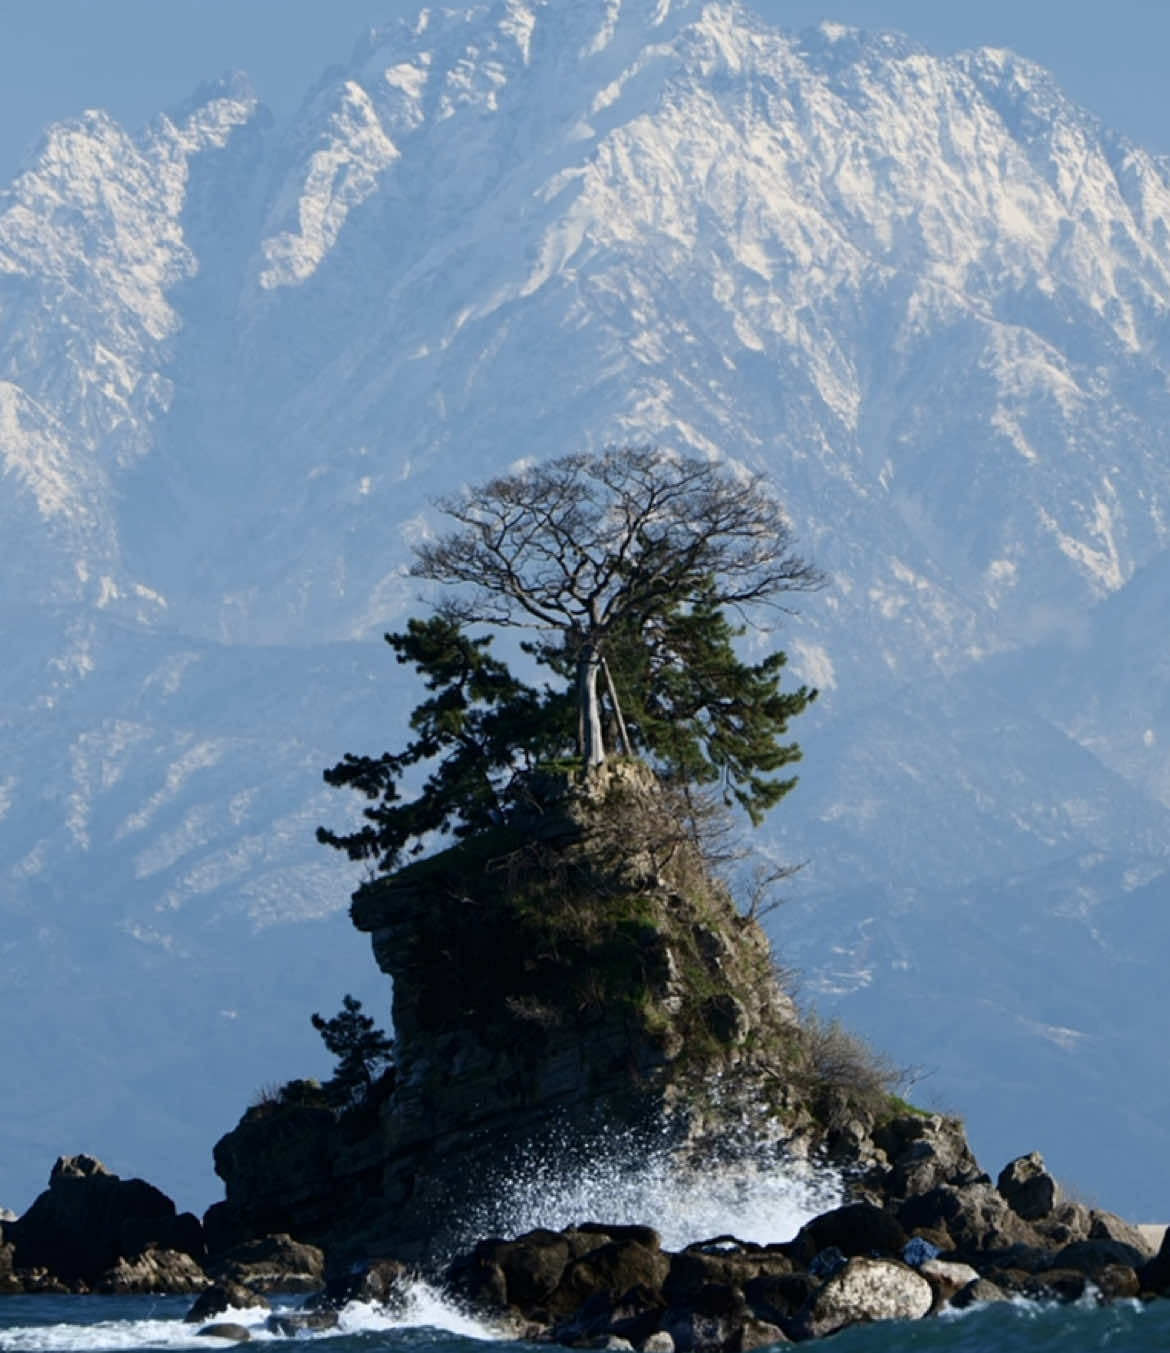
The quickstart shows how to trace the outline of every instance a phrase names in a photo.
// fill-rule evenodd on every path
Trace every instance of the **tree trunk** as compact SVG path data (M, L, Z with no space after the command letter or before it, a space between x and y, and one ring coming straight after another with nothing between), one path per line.
M598 678L600 670L600 658L595 645L587 642L583 647L579 656L577 677L579 709L580 751L586 768L601 765L605 760L605 755L598 688Z

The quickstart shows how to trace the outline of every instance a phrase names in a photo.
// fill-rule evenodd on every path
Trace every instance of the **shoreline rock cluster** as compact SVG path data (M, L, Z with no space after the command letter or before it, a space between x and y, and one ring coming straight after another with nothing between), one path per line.
M893 1096L881 1065L845 1031L803 1020L777 980L767 939L755 919L741 914L653 775L632 763L586 779L541 773L528 784L531 802L514 821L358 889L351 914L393 984L395 1063L360 1102L338 1110L315 1082L293 1081L252 1107L214 1149L226 1196L198 1220L142 1179L121 1180L91 1156L61 1157L46 1189L20 1219L0 1221L0 1292L192 1293L190 1319L224 1338L247 1338L231 1311L264 1306L269 1291L310 1293L302 1310L266 1316L277 1335L331 1327L345 1302L363 1299L400 1311L418 1277L440 1286L503 1333L573 1346L632 1348L641 1353L728 1353L824 1335L862 1321L922 1318L950 1306L1015 1297L1066 1300L1170 1296L1170 1239L1158 1251L1124 1219L1063 1197L1039 1154L1018 1157L993 1181L974 1158L959 1120L918 1112ZM491 1209L526 1160L577 1149L592 1160L599 1129L639 1131L655 1123L679 1169L729 1168L739 1153L779 1135L788 1161L824 1161L841 1174L847 1201L763 1246L724 1235L670 1253L653 1227L591 1222L504 1238ZM453 1236L474 1215L483 1238L469 1250Z
M894 1117L873 1133L859 1159L849 1201L809 1221L795 1236L760 1245L721 1235L669 1252L652 1226L584 1222L559 1231L539 1229L512 1238L486 1238L441 1267L426 1269L390 1254L354 1262L350 1250L336 1256L283 1234L259 1237L209 1255L200 1222L142 1180L121 1180L91 1156L63 1157L53 1168L49 1187L21 1218L0 1227L0 1292L189 1293L197 1297L186 1318L209 1335L244 1341L247 1327L214 1319L228 1311L268 1308L267 1293L309 1293L301 1311L268 1314L268 1330L288 1337L336 1325L338 1311L351 1300L401 1309L415 1280L424 1277L506 1336L576 1347L631 1349L641 1353L741 1353L764 1345L822 1337L859 1322L924 1319L947 1308L1022 1297L1052 1302L1170 1297L1170 1234L1156 1253L1139 1229L1116 1215L1065 1199L1037 1152L1010 1162L994 1182L978 1169L958 1120L914 1113Z

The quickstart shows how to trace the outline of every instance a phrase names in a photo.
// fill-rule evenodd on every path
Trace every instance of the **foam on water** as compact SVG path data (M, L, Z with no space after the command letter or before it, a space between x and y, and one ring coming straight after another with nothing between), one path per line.
M126 1353L138 1350L208 1349L223 1346L198 1334L201 1324L187 1324L179 1317L172 1317L16 1326L0 1330L0 1349L7 1353ZM297 1334L297 1342L335 1339L340 1336L408 1329L429 1329L471 1339L496 1340L502 1333L487 1322L474 1319L427 1283L418 1280L407 1291L404 1304L392 1312L377 1305L352 1302L341 1311L337 1328ZM270 1311L228 1309L205 1322L238 1324L249 1330L250 1342L290 1343L288 1336L270 1331L265 1324ZM288 1312L297 1308L276 1306L277 1311Z

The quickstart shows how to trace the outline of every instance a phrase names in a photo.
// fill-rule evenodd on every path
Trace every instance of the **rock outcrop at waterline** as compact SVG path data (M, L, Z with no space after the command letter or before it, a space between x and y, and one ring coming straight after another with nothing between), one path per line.
M691 834L649 770L622 762L578 782L570 774L531 776L525 801L500 828L361 888L353 899L353 923L370 936L376 961L392 980L396 1067L361 1108L338 1117L296 1082L278 1102L255 1107L216 1147L215 1162L228 1196L205 1217L212 1244L276 1229L335 1243L341 1230L419 1257L450 1238L436 1232L436 1220L466 1211L525 1147L554 1139L560 1152L607 1132L666 1123L680 1150L727 1152L746 1120L754 1136L777 1127L802 1151L825 1139L829 1127L819 1116L797 1013L775 978L767 938L712 877Z
M886 1163L883 1201L853 1201L809 1221L796 1236L761 1246L722 1236L669 1253L651 1227L581 1225L560 1231L536 1230L509 1240L486 1239L449 1265L447 1283L477 1311L514 1336L580 1347L628 1348L650 1353L736 1353L764 1345L820 1337L862 1322L919 1319L951 1307L1023 1297L1057 1301L1127 1298L1170 1292L1170 1244L1155 1258L1138 1233L1119 1218L1064 1201L1037 1153L1010 1163L994 1186L988 1177L946 1164L970 1158L961 1128L954 1120L910 1115L890 1120L885 1141L897 1151ZM1020 1190L1023 1179L1039 1181L1034 1189Z
M201 1222L192 1213L178 1214L173 1201L142 1179L122 1180L91 1155L61 1156L51 1170L49 1186L20 1218L4 1222L0 1237L0 1291L198 1292L210 1282L200 1266L205 1252Z

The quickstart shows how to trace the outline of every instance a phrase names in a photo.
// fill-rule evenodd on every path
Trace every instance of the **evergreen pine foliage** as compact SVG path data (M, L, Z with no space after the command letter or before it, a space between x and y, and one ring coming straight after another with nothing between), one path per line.
M516 679L505 664L489 655L491 636L469 637L457 621L442 615L425 620L411 619L405 632L385 635L399 662L415 666L432 695L414 710L409 723L415 736L401 753L373 757L348 754L323 776L333 786L351 785L374 803L363 811L367 823L354 833L342 835L318 827L318 840L346 851L351 859L373 859L382 870L393 871L407 854L419 854L432 834L449 832L460 838L503 821L508 790L517 772L545 759L565 754L572 749L572 706L569 694L537 690ZM432 767L419 794L403 799L399 786L406 771L419 764Z
M460 589L436 615L385 637L400 663L413 665L431 694L411 714L412 739L403 751L374 757L349 754L323 775L329 785L353 787L367 798L363 825L349 834L318 827L318 839L390 873L444 834L465 838L505 824L527 773L541 764L573 757L587 770L617 752L639 756L676 787L719 785L725 802L738 804L756 826L796 782L785 770L801 758L797 743L786 740L787 724L817 696L808 686L782 691L783 652L749 663L736 650L747 629L728 615L750 616L785 593L818 587L821 575L795 553L785 513L763 480L712 462L675 457L652 448L612 448L596 455L565 456L498 479L439 504L459 523L456 532L419 548L415 574ZM522 648L558 680L539 688L526 684L490 653L492 634L471 635L469 625L536 629ZM427 773L420 791L405 797L402 783L414 766Z
M321 1035L327 1049L339 1059L332 1078L321 1087L329 1103L336 1108L345 1108L361 1103L368 1095L381 1069L393 1061L394 1042L375 1026L374 1020L362 1012L361 1001L346 993L341 1011L331 1019L326 1020L318 1013L312 1013L311 1024Z

